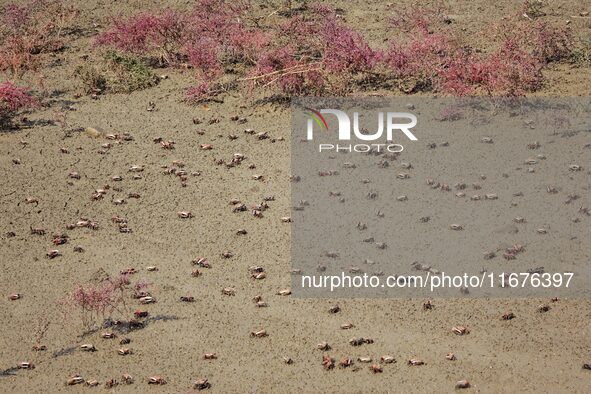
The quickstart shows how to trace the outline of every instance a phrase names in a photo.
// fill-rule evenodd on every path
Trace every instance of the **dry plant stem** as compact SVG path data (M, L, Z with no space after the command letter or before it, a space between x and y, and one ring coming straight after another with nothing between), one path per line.
M243 78L239 78L238 81L242 82L243 81L248 81L257 80L269 77L275 75L280 74L278 78L282 77L282 76L291 74L304 73L313 71L317 71L321 69L320 67L316 68L309 68L302 70L296 70L299 68L320 65L320 62L311 63L300 65L290 67L264 74L250 77Z

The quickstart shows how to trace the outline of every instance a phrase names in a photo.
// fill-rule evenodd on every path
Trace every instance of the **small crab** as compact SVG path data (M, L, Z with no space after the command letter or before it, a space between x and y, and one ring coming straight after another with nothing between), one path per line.
M203 257L199 257L196 259L192 260L191 264L204 268L211 268L211 265L207 259Z
M236 295L236 289L234 289L230 287L224 287L222 290L222 294L230 296Z
M379 373L383 372L381 365L377 364L373 364L368 368L374 373Z
M192 218L193 216L191 212L189 211L180 211L176 213L179 218L185 219L188 218Z
M418 366L426 364L422 360L415 358L411 358L413 359L408 360L408 365L413 366Z
M341 309L339 305L335 305L333 306L329 309L329 313L333 314L337 313L341 311Z
M463 226L459 224L451 224L450 227L451 229L456 231L463 230Z
M263 329L256 331L252 331L250 334L251 337L260 338L268 336L268 333Z
M574 164L570 165L569 166L569 170L574 172L581 171L582 169L582 167L578 165Z
M175 148L174 147L175 142L171 140L167 140L167 141L162 140L158 142L160 143L160 144L163 149L171 150Z
M131 275L137 273L136 269L132 267L128 267L120 271L120 274L123 275Z
M447 353L447 354L445 358L450 361L455 361L456 359L456 357L454 353L451 352Z
M113 339L117 337L116 334L115 334L111 332L104 332L102 333L101 334L101 338L106 339Z
M204 359L209 360L213 360L218 358L216 353L205 353L204 355Z
M127 223L127 219L116 215L114 215L113 217L112 215L111 221L118 224Z
M258 280L261 280L266 278L266 272L262 271L264 272L256 272L251 274L251 278Z
M457 381L455 387L458 389L470 388L470 384L468 380L464 379L459 381Z
M33 204L33 203L37 205L39 204L38 198L28 197L23 201L28 204Z
M61 256L61 252L60 254L59 250L50 250L47 254L46 252L46 257L50 259L53 259L59 256Z
M109 379L105 384L105 387L110 388L116 387L119 384L117 380L112 378L113 379Z
M45 235L46 231L45 229L41 228L33 228L31 225L30 228L31 234L36 235Z
M84 379L80 376L78 375L74 375L69 378L66 380L67 385L73 385L80 384L84 383Z
M324 341L318 344L317 343L317 348L321 350L326 351L331 349L331 346L327 343L329 342Z
M35 367L36 366L32 363L27 361L21 361L23 362L19 362L17 366L20 369L34 369Z
M349 340L349 344L353 346L359 346L365 343L367 343L366 342L365 338L360 337L362 338L352 338Z
M459 335L465 335L469 333L470 332L466 327L462 326L453 326L451 330L454 334Z
M514 313L510 312L505 312L501 317L502 320L511 320L515 318L516 317Z
M340 360L338 364L340 366L338 367L345 368L350 366L353 364L353 360L351 358L347 357L345 357Z
M211 385L208 381L207 379L199 379L193 383L193 388L197 390L203 390L208 388L212 386Z
M263 214L261 210L253 209L251 212L254 217L261 218L263 217Z
M142 172L144 170L143 166L135 165L130 166L130 167L128 171L131 172Z
M80 349L87 352L93 352L97 350L93 344L84 344L80 346Z
M241 203L237 203L233 205L232 212L237 213L235 212L240 212L245 211L248 209L246 205Z
M56 235L58 236L54 236L52 243L57 246L60 245L67 243L67 241L68 237L63 235Z
M126 384L132 384L134 380L132 376L128 374L123 374L122 377L122 381Z
M9 296L9 300L13 301L18 300L22 298L22 295L19 293L14 293L10 295Z
M94 379L90 379L85 382L86 385L90 387L95 387L99 385L99 384L98 380Z
M542 313L547 312L551 309L549 305L545 304L541 304L543 305L539 305L537 309L538 311L538 312Z
M496 253L493 251L488 251L484 253L484 259L487 260L494 259L492 258L496 257Z
M148 384L165 385L167 382L163 377L159 376L151 376L147 378Z
M380 357L381 362L388 364L395 363L396 361L394 357L390 355L384 355Z
M143 296L145 297L140 297L139 300L140 303L143 304L155 303L156 302L154 298L150 296Z
M434 308L434 305L431 300L427 300L423 302L423 310L430 310Z
M328 355L323 355L322 362L324 369L330 369L334 368L334 358Z
M189 302L194 302L194 297L190 296L181 296L180 299L181 302L186 302L191 303Z
M117 351L119 355L128 355L133 353L133 351L129 348L124 348L126 347L122 348L121 348Z
M256 266L250 266L248 269L248 270L251 274L260 273L264 272L265 270L262 266L258 266L254 265Z

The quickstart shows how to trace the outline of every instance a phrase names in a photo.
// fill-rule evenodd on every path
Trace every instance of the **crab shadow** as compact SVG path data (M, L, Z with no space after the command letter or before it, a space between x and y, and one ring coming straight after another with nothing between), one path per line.
M103 324L103 328L111 328L115 332L122 334L127 334L131 332L140 330L144 329L153 323L159 321L166 322L179 320L179 317L172 315L155 315L147 318L139 319L133 319L126 321L118 321L110 319L105 320Z
M54 352L53 351L52 357L56 358L58 357L65 356L73 354L76 351L77 347L75 346L71 346L73 347L63 348L61 349Z
M81 336L83 338L96 333L102 329L106 329L108 328L119 334L128 334L134 331L142 330L154 322L161 321L165 322L179 320L178 316L170 315L158 315L139 320L137 319L133 319L126 321L122 321L110 319L106 319L103 323L102 327L85 331ZM56 351L51 355L55 358L73 354L78 348L78 346L72 346L65 348ZM0 376L8 376L15 375L16 368L11 368L0 372Z
M12 367L0 371L0 378L5 377L12 376L16 376L17 374L18 368L16 367Z

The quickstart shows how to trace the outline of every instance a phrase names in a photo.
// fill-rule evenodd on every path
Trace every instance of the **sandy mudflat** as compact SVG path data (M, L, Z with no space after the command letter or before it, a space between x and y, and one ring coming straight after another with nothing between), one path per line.
M434 310L423 311L423 299L303 299L275 294L291 285L290 226L279 219L290 214L290 114L288 106L255 103L253 98L230 93L221 103L190 107L178 100L192 80L189 73L162 71L171 75L154 88L130 94L108 94L94 101L88 97L75 98L76 84L70 75L80 55L87 51L92 38L80 37L44 75L56 93L48 100L51 106L29 115L32 124L17 131L0 133L0 321L0 393L80 392L105 389L103 382L126 373L135 377L135 384L115 387L114 392L188 392L196 379L207 377L215 393L298 392L453 392L456 381L467 378L473 386L465 392L590 392L591 371L581 369L584 363L591 363L591 305L587 299L562 298L552 303L553 292L536 299L434 299ZM576 212L580 205L590 206L591 171L591 134L583 132L569 138L545 135L538 139L548 160L536 168L536 174L526 174L521 162L532 154L526 147L534 135L508 136L494 129L495 142L511 140L521 156L493 155L478 137L432 152L424 148L428 138L413 153L414 177L403 188L408 197L425 195L424 200L409 198L406 211L413 220L429 213L436 219L425 227L448 226L455 205L426 188L426 178L474 182L487 167L482 161L483 148L500 170L488 175L498 188L499 202L480 201L478 205L508 203L511 191L523 188L533 200L520 200L528 220L527 231L535 231L537 216L559 221L538 224L560 234L557 249L549 250L539 241L516 259L525 268L544 265L549 256L567 259L572 255L583 264L591 257L589 239L590 217ZM77 285L95 281L105 274L114 276L127 267L137 269L132 281L145 280L157 302L140 308L150 312L144 328L118 334L117 340L101 339L100 330L84 335L78 315L65 319L58 305ZM590 96L589 70L555 66L547 72L550 83L539 95ZM349 12L348 20L375 41L387 33L377 28L383 6L354 2L334 2ZM489 13L501 16L514 6L508 0L495 7L480 1L469 4L453 4L468 30L476 28ZM117 7L127 14L148 6L142 2L85 2L81 19L86 24L106 18ZM428 230L429 238L419 260L432 263L440 256L453 257L446 238ZM230 200L235 198L251 207L270 195L276 196L260 219L247 212L233 213ZM469 236L462 247L474 256L496 245L494 240ZM327 371L321 366L323 354L356 360L352 367ZM383 373L374 374L356 358L370 356L377 363L382 355L392 355L397 362L383 365ZM93 138L79 130L92 126L113 134L131 133L133 141ZM175 160L182 160L189 177L184 188L177 177L162 173ZM43 341L48 350L34 353L36 325L47 319L51 323ZM54 232L67 232L69 241L57 247L62 256L46 260ZM102 387L65 386L66 379L73 374L100 381ZM213 267L192 278L191 259L206 256ZM558 18L579 13L580 3L564 1L557 5ZM98 221L99 230L64 228L82 217ZM230 160L236 151L246 155L244 163L233 168L215 165L215 159ZM70 106L65 127L47 123L58 109ZM115 214L127 218L132 233L122 234L111 220ZM268 274L264 280L252 280L247 268L262 265ZM119 339L130 337L133 354L118 356ZM348 342L351 337L372 337L375 343L352 347ZM479 223L487 217L477 209L472 217L463 211L465 223ZM146 376L161 375L169 383L163 386L147 385ZM164 150L152 140L158 137L176 142L174 150ZM126 321L139 306L136 300L128 300L130 312L113 316ZM247 128L268 132L270 139L261 140L243 131ZM36 364L35 370L15 370L16 363L27 360ZM573 174L563 167L575 159L584 171ZM141 180L132 180L131 165L144 166ZM451 326L468 326L470 335L454 336ZM93 191L110 186L102 200L92 201ZM95 344L97 352L82 352L77 347L85 342ZM544 191L549 179L559 188L556 195ZM252 339L250 332L264 328L269 336ZM46 228L46 235L30 235L30 226ZM257 308L252 299L259 294L269 307ZM193 219L178 219L176 211L192 211ZM420 358L427 364L409 368L408 359ZM495 229L516 216L511 213L495 222ZM564 201L571 192L581 197L566 207ZM511 310L517 318L503 322L499 316ZM195 297L193 304L178 301L184 294ZM333 348L327 352L316 348L324 340ZM203 354L217 352L218 360L203 360ZM221 294L224 287L234 287L234 297ZM229 119L235 115L248 119L243 125ZM105 142L113 144L106 154L98 154ZM539 314L538 305L548 303L552 309ZM22 293L22 300L9 301L10 293ZM512 177L498 180L502 166ZM499 245L515 237L500 234ZM151 100L157 105L154 112L145 111ZM448 352L456 353L457 361L445 360ZM25 204L27 197L38 198L38 204ZM213 144L213 150L198 149L204 143ZM339 328L344 322L355 326L347 331ZM80 173L80 179L67 178L71 171ZM472 173L465 169L473 163L480 163ZM112 204L119 197L128 201L123 205ZM111 177L121 174L122 182L112 182ZM229 259L220 255L226 250L234 253ZM246 235L235 234L240 227L248 230ZM294 361L288 365L281 360L285 355ZM82 246L84 253L74 253L74 246ZM159 271L147 272L147 266L157 266ZM328 313L336 303L341 312ZM128 198L129 193L139 193L140 199ZM575 19L578 29L589 29ZM515 160L503 167L500 160ZM432 142L444 142L439 135Z

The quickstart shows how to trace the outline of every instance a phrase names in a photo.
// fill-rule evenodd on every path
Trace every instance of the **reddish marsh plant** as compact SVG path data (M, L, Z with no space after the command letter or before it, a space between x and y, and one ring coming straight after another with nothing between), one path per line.
M406 93L429 90L454 95L482 94L497 95L519 95L539 89L542 83L541 69L546 63L567 58L571 55L571 39L569 31L538 20L502 21L500 38L491 52L485 55L463 44L453 36L452 22L441 7L426 9L418 7L404 8L396 12L390 26L395 30L385 50L372 48L359 32L346 25L342 16L328 6L320 4L305 5L296 16L290 17L286 22L263 27L259 24L248 26L247 21L251 9L248 3L219 0L199 0L192 10L184 12L168 11L158 14L148 13L127 19L117 20L109 30L98 38L97 43L146 56L158 56L163 65L182 66L196 70L197 84L187 91L187 100L193 102L209 100L242 82L252 89L273 87L288 95L315 94L347 94L369 81L390 86L393 80Z
M33 108L38 105L38 101L30 95L29 91L25 88L19 87L8 81L0 84L0 127L5 126L9 126L13 117L17 114L19 110Z
M95 324L97 320L110 319L114 312L125 313L130 311L127 305L126 300L147 288L148 284L144 282L138 282L132 285L128 275L123 274L114 279L110 278L105 280L98 284L78 285L63 303L66 308L66 313L70 314L73 310L77 310L80 314L83 326L85 330L90 330Z
M73 21L78 12L74 8L64 5L60 0L34 0L23 5L10 4L0 8L0 54L0 70L10 72L19 78L26 70L36 70L42 63L42 55L62 49L64 45L66 36L65 32Z
M534 56L524 51L513 40L507 40L499 49L487 56L477 56L470 54L464 54L456 55L437 76L440 82L440 90L453 95L460 96L482 92L491 95L521 96L528 92L537 91L542 85L543 77L541 71L543 64Z
M310 16L295 16L280 26L276 34L276 47L261 53L256 64L244 80L250 82L250 86L278 86L285 94L316 94L342 92L355 75L371 72L374 67L382 58L381 52L373 50L359 33L346 26L335 12L328 6L316 4L309 7L312 12Z
M260 29L249 29L243 21L244 14L248 8L246 3L240 1L231 3L221 0L200 0L191 11L182 13L177 11L167 10L160 14L146 13L126 19L116 19L109 30L98 37L97 44L111 46L123 51L145 56L156 56L162 66L183 66L195 69L198 84L187 92L187 96L190 101L200 101L216 96L218 89L211 83L223 75L225 67L238 64L251 65L256 61L259 51L271 41L266 33Z
M100 45L108 45L129 53L158 57L162 64L169 65L178 63L180 50L185 43L185 17L181 13L171 10L167 10L160 14L145 13L125 19L114 19L111 29L98 37L96 42Z

